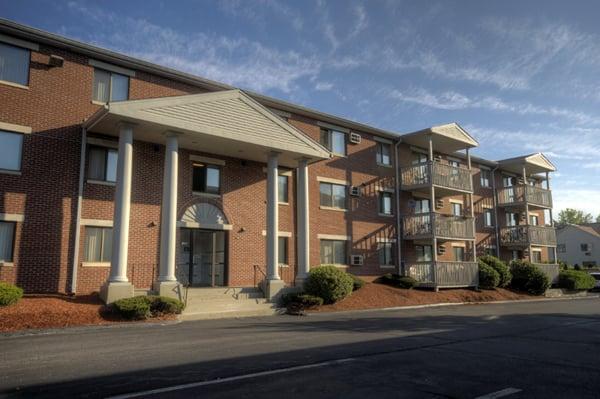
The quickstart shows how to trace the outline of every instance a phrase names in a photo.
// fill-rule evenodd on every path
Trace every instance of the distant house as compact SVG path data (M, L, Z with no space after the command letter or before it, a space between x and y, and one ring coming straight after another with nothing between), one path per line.
M557 245L558 259L571 265L577 264L581 266L595 266L600 265L600 223L591 223L583 225L574 225L570 224L557 230Z

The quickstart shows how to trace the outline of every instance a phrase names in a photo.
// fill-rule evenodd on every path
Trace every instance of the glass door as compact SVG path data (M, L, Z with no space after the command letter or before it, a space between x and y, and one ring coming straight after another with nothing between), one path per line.
M190 230L191 240L189 277L190 285L195 286L224 286L226 281L225 276L226 271L225 262L225 232L219 231Z

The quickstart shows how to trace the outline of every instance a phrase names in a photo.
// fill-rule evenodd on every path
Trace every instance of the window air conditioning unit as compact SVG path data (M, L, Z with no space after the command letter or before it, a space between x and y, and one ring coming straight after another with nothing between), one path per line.
M442 255L445 254L446 250L445 246L443 245L438 245L437 251L438 253L438 255Z
M351 131L349 139L350 143L356 144L360 144L362 139L360 134L352 132Z
M442 157L439 155L434 155L434 161L439 162L443 161L442 160Z
M350 265L353 266L362 266L363 264L363 256L361 255L351 255L350 258Z
M435 203L436 209L438 209L443 208L444 204L444 200L442 199L436 199L436 205Z
M353 196L357 197L360 196L361 192L360 187L358 186L351 186L350 191L350 195Z
M520 185L525 184L525 180L521 177L520 176L517 180L517 183Z

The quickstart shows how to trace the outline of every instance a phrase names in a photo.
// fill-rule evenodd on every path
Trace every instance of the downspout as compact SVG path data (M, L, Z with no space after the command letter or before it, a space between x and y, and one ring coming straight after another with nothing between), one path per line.
M86 151L87 131L85 127L82 126L80 163L79 176L79 180L76 215L76 222L74 238L73 253L72 275L70 293L74 295L76 294L77 280L77 275L79 256L81 219L82 197L84 178L84 173L86 157Z
M493 195L494 216L495 228L496 254L496 256L499 260L500 256L499 233L499 224L497 206L497 191L496 186L495 173L499 166L495 166L491 171Z
M395 189L396 193L395 197L396 207L396 238L397 260L398 264L397 269L398 274L403 275L404 273L404 268L402 265L402 248L401 250L402 242L401 222L400 215L400 182L399 169L398 148L401 142L401 139L398 139L398 141L394 143L394 158L395 180Z

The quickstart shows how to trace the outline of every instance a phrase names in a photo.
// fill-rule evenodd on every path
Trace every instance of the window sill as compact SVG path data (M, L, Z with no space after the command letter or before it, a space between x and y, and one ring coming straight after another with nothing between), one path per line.
M108 262L82 262L82 267L110 267L112 263Z
M108 186L115 186L116 184L116 182L103 181L99 180L88 179L87 182L88 184L92 184Z
M29 90L29 86L23 85L21 84L8 81L0 80L0 84L3 85L9 86L22 89Z
M288 268L289 266L289 264L285 264L281 263L277 266L284 268Z
M324 206L320 206L320 209L323 210L337 211L342 212L346 212L349 210L347 209L332 207Z
M14 263L12 262L4 261L0 261L0 267L13 267L14 265Z
M196 196L198 196L210 198L221 198L221 194L208 193L202 192L193 191L192 194Z
M289 206L289 202L278 202L279 205L282 205Z
M92 104L104 106L108 104L109 103L95 100L91 100L91 102Z
M389 168L393 168L394 167L390 164L385 164L377 162L377 165L381 167Z
M11 175L19 176L21 175L21 171L13 170L4 169L0 169L0 174L4 174Z
M379 213L377 214L381 217L388 217L392 218L396 215L392 214Z
M343 154L332 152L331 153L331 154L333 157L346 158L349 156L347 154Z

